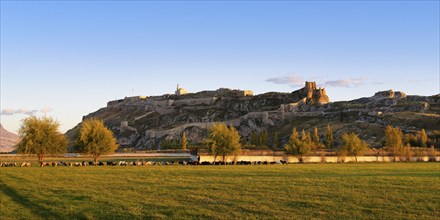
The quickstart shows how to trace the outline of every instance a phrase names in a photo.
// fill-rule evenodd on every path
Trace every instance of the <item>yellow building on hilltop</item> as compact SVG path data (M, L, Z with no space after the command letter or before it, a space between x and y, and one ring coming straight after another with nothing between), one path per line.
M188 91L183 88L179 88L179 84L177 84L177 89L176 87L175 95L183 95L188 93Z

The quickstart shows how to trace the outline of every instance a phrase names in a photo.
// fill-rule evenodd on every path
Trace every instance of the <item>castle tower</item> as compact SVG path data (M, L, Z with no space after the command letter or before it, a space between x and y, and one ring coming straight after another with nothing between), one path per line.
M310 82L306 81L305 83L305 87L304 87L306 91L307 95L306 97L309 99L311 99L313 96L314 90L316 90L316 82Z
M313 90L317 89L316 84L316 82L310 82L306 81L305 84L306 91L307 90Z
M176 91L175 90L175 95L180 95L178 96L183 95L188 93L187 90L186 90L183 88L179 88L179 84L177 84Z
M308 103L317 103L324 104L329 102L330 101L328 97L324 88L317 88L316 83L317 82L310 82L306 81L305 83L305 87L302 90L306 96L306 99Z

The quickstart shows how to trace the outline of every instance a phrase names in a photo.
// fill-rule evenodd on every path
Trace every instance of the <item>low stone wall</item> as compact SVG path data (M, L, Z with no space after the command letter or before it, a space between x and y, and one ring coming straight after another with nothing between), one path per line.
M258 161L265 162L263 161L272 162L279 162L280 160L287 161L290 163L297 163L299 162L296 157L288 156L235 156L229 156L225 158L227 162L238 161L249 161L253 162ZM349 156L343 158L335 156L327 156L323 157L319 156L308 156L303 158L305 163L319 163L324 162L328 163L349 162L356 162L355 157ZM390 156L357 156L357 162L393 162L395 157ZM214 156L210 155L201 155L200 158L200 163L205 161L210 162L214 162ZM425 162L430 160L428 156L423 157L411 157L410 160L412 162L423 161ZM216 161L222 161L222 157L217 155ZM402 161L407 161L398 157L396 159L397 162ZM440 161L440 156L436 156L436 161Z
M202 98L190 99L186 99L174 101L173 105L178 107L185 106L190 106L207 105L212 105L215 103L216 99L215 97L212 97L208 98Z

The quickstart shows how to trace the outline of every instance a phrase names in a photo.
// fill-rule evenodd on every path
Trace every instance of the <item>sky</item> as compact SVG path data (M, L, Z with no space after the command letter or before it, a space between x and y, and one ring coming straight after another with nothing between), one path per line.
M325 87L332 102L372 96L376 91L389 90L402 91L410 95L434 95L440 93L439 1L212 1L207 2L197 1L7 1L1 0L1 52L1 123L8 131L17 132L23 119L33 114L52 116L61 123L60 131L64 132L81 122L83 116L106 106L107 101L138 95L160 95L174 92L177 84L191 92L224 88L253 90L257 94L274 91L289 92L302 88L305 81L316 81L319 86Z

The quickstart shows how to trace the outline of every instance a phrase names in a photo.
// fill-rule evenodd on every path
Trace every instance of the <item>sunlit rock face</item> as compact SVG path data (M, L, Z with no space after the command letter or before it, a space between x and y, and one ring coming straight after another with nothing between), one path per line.
M376 92L375 95L371 98L376 99L396 99L405 98L406 96L407 95L403 92L399 91L387 90L388 91L384 91Z

